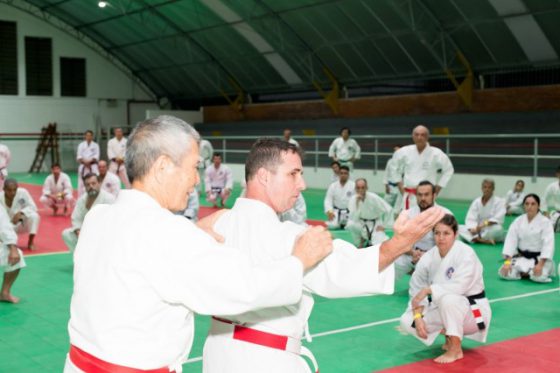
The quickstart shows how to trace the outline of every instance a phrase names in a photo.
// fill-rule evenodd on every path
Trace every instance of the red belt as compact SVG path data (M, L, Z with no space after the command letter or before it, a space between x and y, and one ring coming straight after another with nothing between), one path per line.
M69 356L72 363L81 370L87 373L171 373L167 367L154 369L150 369L146 370L128 367L110 363L102 360L84 351L71 344L70 349Z
M416 188L404 188L404 190L407 194L405 201L405 209L409 209L409 202L410 194L416 194Z
M288 340L289 337L266 332L250 328L235 324L229 320L224 319L212 316L212 318L216 320L233 326L233 333L232 338L238 340L260 345L281 350L287 350Z

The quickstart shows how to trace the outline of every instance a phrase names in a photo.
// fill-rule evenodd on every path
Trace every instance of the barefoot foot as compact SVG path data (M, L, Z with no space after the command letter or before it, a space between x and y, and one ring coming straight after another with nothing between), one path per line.
M463 358L463 355L462 350L458 350L452 349L453 350L448 350L443 354L435 359L434 358L434 362L441 364L447 364Z
M20 300L21 299L10 294L3 294L1 295L0 296L0 302L4 302L16 304L19 303Z

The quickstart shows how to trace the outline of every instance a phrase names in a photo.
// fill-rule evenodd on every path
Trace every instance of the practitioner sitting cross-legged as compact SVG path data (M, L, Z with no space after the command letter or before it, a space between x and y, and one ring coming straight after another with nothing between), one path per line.
M401 317L401 328L427 345L431 346L439 334L445 334L445 343L442 347L445 352L433 361L440 363L451 363L463 357L461 342L464 337L485 343L491 318L491 309L484 292L483 267L474 250L469 246L456 240L458 228L457 221L452 215L446 214L442 220L435 225L434 232L436 247L424 254L418 263L411 279L409 292L411 300L407 309Z
M464 225L459 226L459 233L462 239L468 242L473 243L495 244L504 240L505 233L503 229L504 218L506 211L505 203L503 199L494 195L495 183L493 179L484 179L482 183L482 196L474 200L469 207Z
M499 270L500 277L509 280L518 280L523 277L527 277L536 282L551 282L550 276L554 276L555 268L553 260L554 250L554 233L552 223L539 211L540 203L540 198L535 194L528 194L523 201L523 205L526 213L516 218L510 226L504 243L503 254L505 259L504 263Z

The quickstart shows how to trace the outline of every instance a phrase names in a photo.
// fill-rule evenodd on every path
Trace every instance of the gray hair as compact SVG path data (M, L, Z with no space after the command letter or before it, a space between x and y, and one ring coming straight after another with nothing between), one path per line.
M161 156L168 156L176 165L180 165L186 153L190 151L191 147L191 140L198 144L200 141L200 136L196 130L187 123L180 119L172 116L163 115L152 119L148 119L137 124L130 136L128 140L125 158L126 170L131 181L135 179L141 180L147 175L155 161Z
M482 185L483 185L487 183L492 185L492 188L495 188L495 183L494 179L489 178L485 178L484 180L483 178Z

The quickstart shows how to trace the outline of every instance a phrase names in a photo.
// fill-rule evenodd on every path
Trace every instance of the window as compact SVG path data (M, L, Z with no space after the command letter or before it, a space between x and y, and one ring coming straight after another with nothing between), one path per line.
M0 21L0 94L11 95L18 95L18 82L17 49L17 35L16 22Z
M26 77L26 95L52 96L53 92L52 57L52 40L49 38L25 37Z
M61 96L80 97L86 97L86 60L83 58L73 58L61 57L60 62L61 95Z

